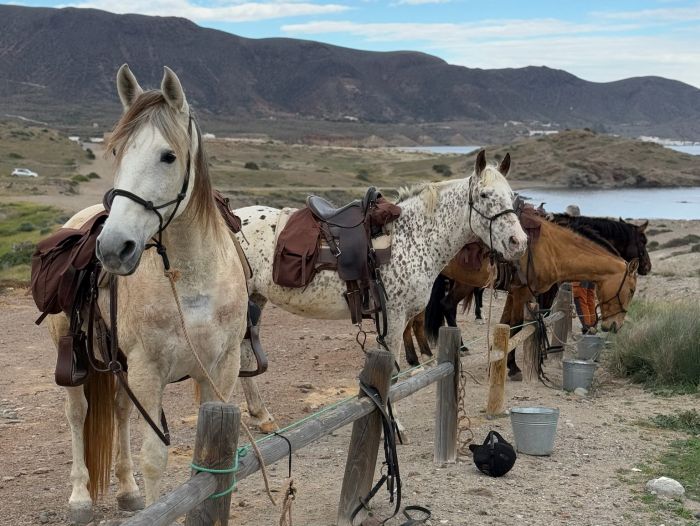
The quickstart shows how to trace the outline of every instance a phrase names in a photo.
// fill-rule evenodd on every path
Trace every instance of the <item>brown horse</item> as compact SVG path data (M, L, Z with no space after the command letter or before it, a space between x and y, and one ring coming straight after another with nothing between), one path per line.
M565 281L589 280L596 283L602 314L602 330L617 330L623 324L626 311L636 286L637 259L627 263L618 256L614 247L601 238L595 242L576 233L568 228L557 225L527 211L528 218L540 229L537 241L529 243L528 252L518 261L519 270L513 281L500 322L514 326L522 324L524 304L536 295L546 291L554 284ZM442 275L462 286L463 294L472 291L467 287L484 287L489 280L488 258L483 254L480 268L470 268L457 258L453 259L443 271ZM440 302L444 297L444 278L438 278L425 315L428 338L434 339L446 310ZM407 346L407 360L411 363L418 361L414 353L412 357ZM511 369L511 377L520 371Z

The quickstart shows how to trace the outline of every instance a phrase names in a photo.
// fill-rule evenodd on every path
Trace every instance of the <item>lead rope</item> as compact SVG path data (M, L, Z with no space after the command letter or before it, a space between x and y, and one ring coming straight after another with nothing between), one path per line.
M456 361L459 368L459 382L457 386L457 437L458 447L457 452L459 456L467 457L471 455L468 445L474 440L474 434L471 428L471 421L465 409L466 389L466 377L465 370L459 358Z
M204 366L199 355L193 345L186 326L180 300L175 283L179 277L179 272L175 270L166 270L165 275L169 280L174 299L177 307L180 323L182 329L188 346L194 357L200 370L207 380L215 394L223 404L228 400L223 395L217 387L206 368ZM248 426L241 420L241 425L246 433L250 442L252 448L259 461L267 495L273 505L277 506L276 502L271 493L269 483L265 462L263 457Z
M491 359L491 348L490 335L491 317L493 300L496 292L495 287L497 276L497 267L492 257L489 262L488 271L489 276L485 288L490 289L490 293L488 313L487 330L486 336L488 353L487 352L488 365L487 370L490 369Z

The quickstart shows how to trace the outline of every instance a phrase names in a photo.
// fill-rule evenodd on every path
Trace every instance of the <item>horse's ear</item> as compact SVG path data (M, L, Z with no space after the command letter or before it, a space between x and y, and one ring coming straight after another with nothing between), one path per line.
M637 258L633 258L628 264L628 270L630 274L637 272L637 271L639 267L639 259Z
M641 225L640 225L637 227L640 233L644 233L649 224L649 221L647 220Z
M481 149L476 157L475 166L475 173L477 177L480 176L483 171L486 167L486 157L485 150Z
M509 153L506 153L505 157L503 159L499 165L498 169L501 174L505 177L506 177L508 173L510 168L511 160Z
M625 223L624 219L621 217L619 217L619 222L624 223Z
M175 110L181 112L186 112L187 108L187 104L183 88L176 74L169 68L165 65L164 70L164 76L161 85L161 90L167 103Z
M125 111L129 108L143 91L127 64L123 64L119 69L117 75L117 88L119 96Z

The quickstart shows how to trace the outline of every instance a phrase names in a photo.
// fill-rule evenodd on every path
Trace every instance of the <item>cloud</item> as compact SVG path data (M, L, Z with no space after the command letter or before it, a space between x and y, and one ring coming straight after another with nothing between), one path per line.
M696 5L689 7L674 7L636 10L622 11L596 11L590 14L601 19L626 20L647 20L657 22L684 22L700 20L700 5Z
M284 25L281 29L291 35L308 35L344 34L372 43L382 42L396 49L416 49L435 54L453 64L489 69L545 65L566 70L585 79L602 82L616 80L633 76L657 75L680 80L700 87L700 53L695 46L691 46L685 33L673 33L648 35L632 31L640 26L633 24L579 24L553 19L483 21L476 23L387 23L361 24L345 21L323 21Z
M209 6L194 3L188 0L158 0L146 2L138 0L125 0L117 2L106 0L96 0L65 5L71 7L94 8L122 14L127 13L161 16L175 16L184 17L197 22L246 22L299 16L320 15L343 12L349 10L349 6L338 4L323 4L301 1L297 2L285 0L270 2L241 2L221 1Z
M448 3L453 0L398 0L398 1L390 5L394 6L403 5L420 5L433 4Z

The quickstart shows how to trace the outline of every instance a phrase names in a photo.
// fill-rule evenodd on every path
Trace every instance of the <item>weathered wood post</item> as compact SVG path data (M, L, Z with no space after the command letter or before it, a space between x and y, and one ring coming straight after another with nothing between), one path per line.
M234 466L238 442L238 438L241 415L238 407L230 404L225 404L218 402L206 402L200 406L197 427L193 460L193 464L210 469L228 469ZM187 514L185 525L190 526L202 526L214 524L224 526L228 524L231 497L230 493L217 498L205 500ZM216 474L218 482L215 493L223 492L229 489L233 482L235 473ZM193 475L198 472L193 469Z
M523 340L522 346L523 352L523 380L526 382L532 382L538 380L538 368L539 350L536 345L535 332L533 330L530 336ZM527 303L524 305L523 320L524 324L530 323L536 319L540 307L534 303ZM526 325L522 330L526 330L531 325Z
M354 421L340 498L338 514L338 526L352 526L351 517L352 513L360 503L360 498L365 498L372 486L382 429L382 417L376 409L370 414ZM364 367L360 375L360 381L376 389L381 396L383 401L387 402L391 380L391 375L394 365L394 357L390 352L383 350L374 350L367 353ZM367 515L362 509L358 514L356 519L358 523ZM360 390L359 397L367 396Z
M553 303L551 313L563 312L565 317L554 322L552 329L552 336L550 340L551 345L558 346L564 346L572 329L572 320L570 315L572 302L572 289L570 283L565 283L560 285L557 295ZM554 354L561 365L561 361L563 357L563 352Z
M441 327L439 331L438 346L438 363L452 363L454 371L452 375L447 376L439 381L437 385L436 402L436 419L435 432L434 463L438 465L457 462L457 444L458 430L457 426L458 394L460 375L460 361L459 357L460 331L457 327Z
M509 341L510 327L506 324L496 324L493 330L492 339L492 353L494 357L490 364L489 385L489 393L486 411L487 417L493 417L504 412L505 408L505 387L507 367L507 358L509 346Z

